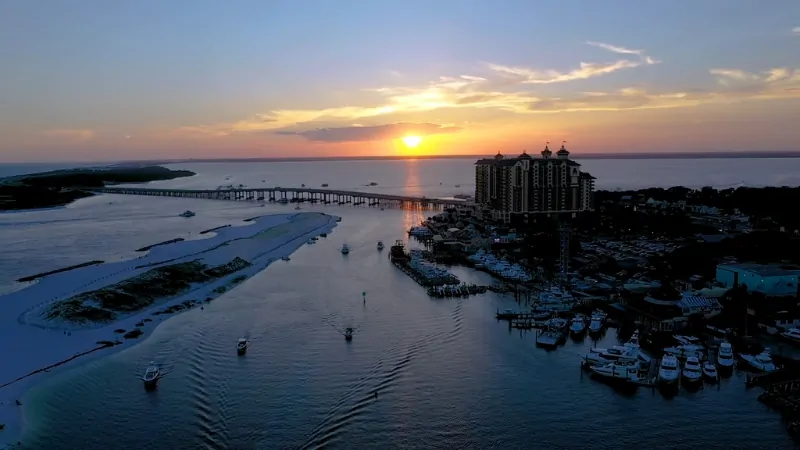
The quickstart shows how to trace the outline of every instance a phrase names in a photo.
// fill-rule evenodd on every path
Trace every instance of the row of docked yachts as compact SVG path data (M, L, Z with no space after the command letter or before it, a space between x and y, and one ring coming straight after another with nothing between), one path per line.
M595 311L591 316L577 315L571 320L559 317L555 317L551 318L546 321L542 330L536 335L536 345L544 347L554 347L565 341L568 332L573 336L582 336L587 330L591 334L599 334L605 327L606 314L600 311Z
M720 343L716 356L716 365L703 355L704 348L690 338L676 337L680 342L682 338L684 343L679 346L665 349L664 354L659 364L656 380L648 379L651 362L651 358L640 349L638 332L635 332L629 341L620 346L603 349L590 348L590 352L583 356L583 365L593 374L605 378L636 383L649 383L654 381L661 385L698 385L704 380L714 382L720 378L719 370L729 373L735 365L733 349L729 342ZM771 372L777 369L770 356L769 348L756 355L740 354L740 359L753 369L764 372Z

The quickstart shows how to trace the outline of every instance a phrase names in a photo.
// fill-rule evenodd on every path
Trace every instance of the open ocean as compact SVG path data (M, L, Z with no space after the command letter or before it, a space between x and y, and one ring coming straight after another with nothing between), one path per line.
M279 261L203 309L190 310L165 321L145 342L106 358L74 364L37 385L22 399L27 427L21 440L25 449L281 449L285 448L478 449L556 448L759 449L794 448L780 417L757 401L760 389L745 389L743 372L695 393L683 391L671 399L644 387L626 394L581 374L578 357L591 346L608 347L619 341L612 328L597 342L568 340L566 345L550 352L535 348L533 333L513 331L493 318L495 310L516 307L513 298L492 293L461 299L430 299L419 286L389 263L386 253L375 250L378 239L389 245L432 212L303 204L304 211L332 212L344 219L326 239L300 248L289 262ZM0 293L16 289L15 278L94 259L131 258L138 247L178 237L191 238L202 230L270 212L285 212L294 206L271 205L261 208L250 202L105 195L84 199L64 208L0 214ZM215 189L219 185L330 187L433 197L472 193L474 160L411 160L259 163L188 163L169 166L197 171L196 177L151 183L160 187ZM800 184L800 159L585 160L583 169L596 176L598 189L680 185L725 187ZM137 377L152 358L173 369L153 393L146 393ZM464 268L451 269L462 281L491 284L491 276ZM235 339L247 334L253 339L246 356L236 357ZM357 327L353 341L347 344L335 328ZM189 220L177 216L187 208L198 214ZM344 242L352 249L346 257L338 251Z

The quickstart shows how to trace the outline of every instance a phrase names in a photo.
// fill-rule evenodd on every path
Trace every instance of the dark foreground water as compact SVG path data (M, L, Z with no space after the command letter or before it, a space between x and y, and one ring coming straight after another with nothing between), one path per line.
M160 326L148 340L120 354L69 369L33 389L24 401L29 425L22 442L28 449L124 449L439 448L792 448L778 415L756 401L759 390L745 390L742 374L695 393L684 392L670 399L643 387L628 395L580 374L578 356L592 344L588 338L549 352L534 347L534 334L522 334L493 319L494 310L513 306L512 299L490 294L462 299L430 299L420 287L389 263L386 253L375 250L378 239L389 245L421 217L413 212L336 208L345 218L328 238L299 249L289 262L279 262L207 307L179 315ZM173 369L154 392L146 393L137 377L151 358ZM247 355L236 357L235 340L246 333L253 339ZM461 268L456 271L463 280L487 282L488 275ZM348 344L337 330L351 325L358 329L352 342ZM616 343L616 331L611 329L598 345L607 346ZM347 257L338 251L344 241L353 248Z

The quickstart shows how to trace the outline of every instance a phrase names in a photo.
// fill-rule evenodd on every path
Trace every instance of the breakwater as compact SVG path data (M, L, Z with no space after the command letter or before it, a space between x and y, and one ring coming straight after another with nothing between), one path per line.
M213 228L199 232L199 234L205 234L220 230L232 226L229 224L225 225L224 225ZM244 220L247 221L249 220Z
M68 271L80 268L105 263L101 260L94 260L88 262L70 266L63 268L45 272L29 276L23 277L16 280L19 282L27 282L31 281L51 275Z
M182 238L176 238L166 241L165 241L144 247L141 248L136 250L138 252L142 252L147 251L155 247L160 246L166 245L178 242L184 241L186 239Z

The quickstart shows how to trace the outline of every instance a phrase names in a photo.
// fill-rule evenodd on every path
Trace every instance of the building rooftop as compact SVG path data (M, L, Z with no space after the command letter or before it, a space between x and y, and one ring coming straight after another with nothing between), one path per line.
M736 264L720 264L716 267L719 268L735 271L748 271L763 277L768 277L794 275L800 275L800 268L795 268L776 265L768 265L749 263L738 263Z

